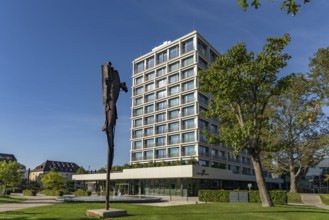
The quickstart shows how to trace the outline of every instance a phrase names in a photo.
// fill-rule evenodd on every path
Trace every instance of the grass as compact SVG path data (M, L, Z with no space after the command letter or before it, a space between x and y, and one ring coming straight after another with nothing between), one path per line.
M288 199L288 203L303 203L301 197L302 196L298 193L287 193Z
M0 197L0 204L13 203L25 201L27 199L21 198L15 198L7 196L3 197Z
M114 219L119 220L196 220L205 219L210 220L214 219L235 220L243 219L244 220L298 220L328 220L329 210L318 209L313 207L291 206L281 206L269 208L262 208L259 204L243 203L215 203L188 205L165 207L157 207L141 205L125 204L116 203L111 205L112 208L117 208L124 209L128 211L129 216ZM85 203L63 203L65 204L60 204L14 211L4 213L0 213L0 219L31 220L29 219L39 220L43 220L47 219L51 220L70 219L78 220L91 219L94 218L86 217L84 213L88 209L96 209L103 208L105 204Z
M329 194L320 194L320 198L321 198L323 204L329 205Z

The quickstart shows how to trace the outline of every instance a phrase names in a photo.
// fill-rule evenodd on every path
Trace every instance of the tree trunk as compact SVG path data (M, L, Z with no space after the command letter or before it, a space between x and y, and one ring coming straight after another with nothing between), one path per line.
M296 181L296 176L294 171L294 167L291 165L289 166L290 176L290 191L291 193L295 193L297 192Z
M262 204L262 207L272 207L273 205L268 191L266 186L261 163L259 155L251 155L251 157L253 165L255 172L256 180L259 191L260 196Z

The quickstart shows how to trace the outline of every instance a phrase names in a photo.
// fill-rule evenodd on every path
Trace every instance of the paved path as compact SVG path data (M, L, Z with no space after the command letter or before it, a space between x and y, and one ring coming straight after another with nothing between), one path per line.
M327 205L323 204L319 195L317 194L301 194L301 198L303 203L302 204L292 203L290 205L310 206L319 207L317 208L328 209L329 211L329 205Z
M60 202L58 201L56 201L56 197L42 196L27 196L21 198L27 198L27 200L22 202L14 203L1 204L0 207L0 212L3 212L16 210L28 208L35 207L50 205L55 204Z

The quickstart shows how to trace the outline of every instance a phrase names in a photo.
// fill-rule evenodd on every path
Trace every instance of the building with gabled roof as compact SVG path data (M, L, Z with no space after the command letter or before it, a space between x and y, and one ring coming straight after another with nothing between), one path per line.
M0 161L8 161L6 162L11 161L16 161L17 163L17 161L16 157L12 154L10 154L0 153Z
M30 171L29 178L29 180L34 181L39 181L41 178L41 176L46 174L53 170L59 173L66 179L71 179L72 175L76 173L79 168L79 167L76 163L70 162L54 161L50 160L46 160L46 161L39 165L37 167Z

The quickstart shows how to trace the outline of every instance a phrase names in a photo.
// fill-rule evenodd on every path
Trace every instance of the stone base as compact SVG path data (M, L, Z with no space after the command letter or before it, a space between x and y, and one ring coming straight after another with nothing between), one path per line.
M108 210L104 209L100 209L88 210L86 211L86 215L89 216L98 218L115 217L127 216L127 210L117 209L111 208Z

